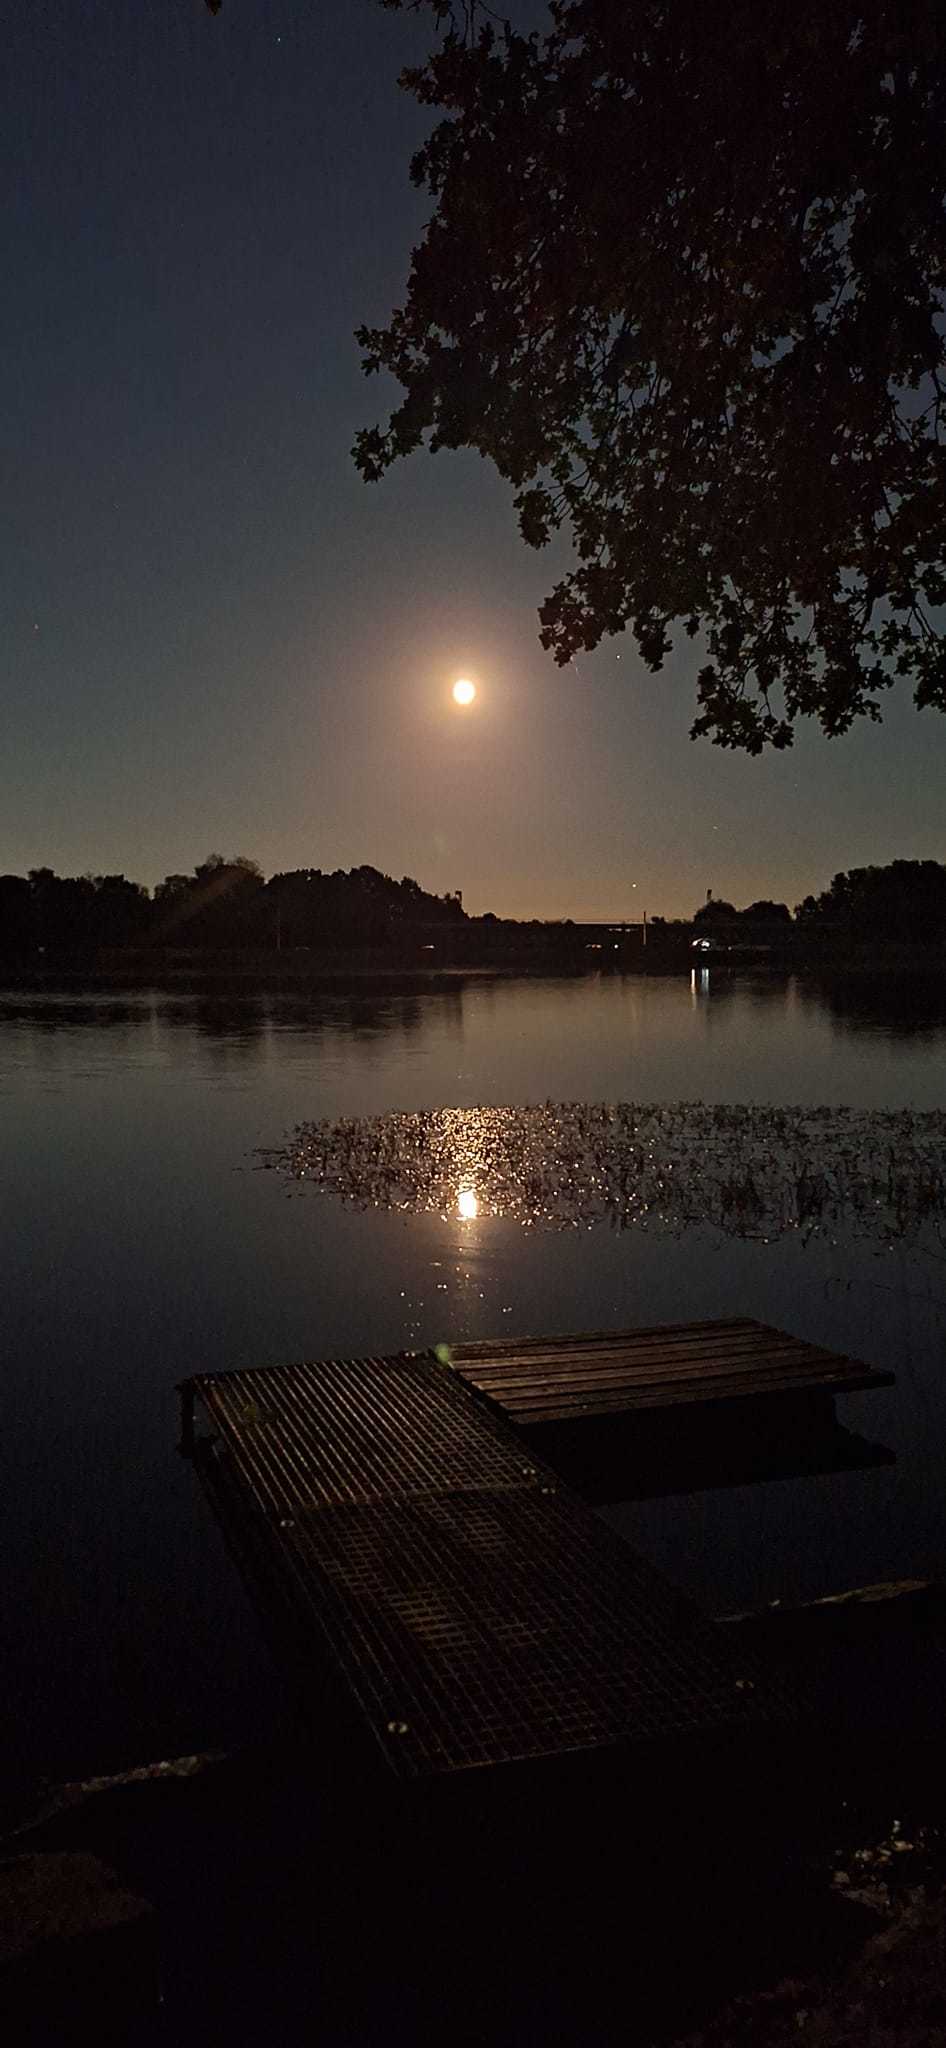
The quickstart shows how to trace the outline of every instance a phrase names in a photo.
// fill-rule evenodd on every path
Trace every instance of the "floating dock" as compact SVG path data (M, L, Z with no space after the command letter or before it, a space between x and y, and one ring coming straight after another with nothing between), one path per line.
M458 1347L447 1365L431 1351L197 1375L182 1384L184 1448L193 1454L265 1619L278 1608L296 1643L295 1663L317 1699L326 1669L337 1676L396 1776L417 1780L526 1760L793 1722L797 1709L734 1645L732 1632L712 1621L618 1537L518 1434L507 1398L524 1377L544 1403L562 1404L566 1380L600 1402L628 1389L631 1366L653 1378L658 1354L667 1387L692 1374L704 1342L707 1374L722 1383L726 1342L760 1373L788 1373L752 1338L714 1340L712 1330L755 1332L759 1325L729 1325L610 1336L518 1345ZM209 1438L194 1431L197 1403L211 1426ZM859 1385L882 1380L861 1367ZM508 1365L501 1402L494 1392Z
M521 1428L675 1407L758 1400L762 1397L827 1396L889 1386L894 1376L750 1319L733 1319L559 1338L459 1344L451 1350L452 1364L463 1380Z

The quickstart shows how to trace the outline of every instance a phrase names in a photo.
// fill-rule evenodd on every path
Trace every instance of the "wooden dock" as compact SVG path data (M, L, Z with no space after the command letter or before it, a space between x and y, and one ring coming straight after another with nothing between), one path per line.
M432 1353L406 1354L195 1376L183 1384L184 1433L262 1610L281 1608L317 1694L319 1668L337 1673L392 1770L401 1778L427 1778L516 1761L694 1736L710 1737L795 1720L795 1707L733 1648L732 1632L711 1621L611 1530L522 1440L510 1420ZM211 1425L210 1438L193 1434L196 1402ZM489 1347L462 1347L476 1353L479 1372Z
M893 1376L747 1318L560 1338L533 1338L457 1345L450 1354L453 1367L488 1412L508 1418L527 1452L543 1456L585 1501L598 1505L785 1479L869 1469L894 1462L894 1452L841 1424L836 1411L835 1396L891 1385Z
M784 1397L828 1396L892 1385L894 1376L749 1319L732 1319L558 1338L536 1338L460 1344L451 1349L451 1363L463 1380L520 1428L622 1414Z

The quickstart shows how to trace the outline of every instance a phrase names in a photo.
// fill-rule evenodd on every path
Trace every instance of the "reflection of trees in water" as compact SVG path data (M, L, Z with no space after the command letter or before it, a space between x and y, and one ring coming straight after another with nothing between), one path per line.
M717 962L708 967L696 963L691 971L691 987L701 1009L720 1011L738 999L741 1008L763 1012L783 1008L796 1001L804 1012L826 1014L841 1031L881 1030L894 1037L908 1038L946 1030L946 975L921 972L872 974L835 972L804 976L766 971L755 975Z
M690 977L691 1005L699 1017L702 1031L709 1039L717 1024L724 1033L753 1027L758 1019L768 1027L775 1012L786 1011L791 1000L792 978L786 974L761 973L753 975L737 967L693 965Z
M432 1007L462 1020L463 983L453 977L440 983L427 979L405 983L390 976L379 982L335 980L299 988L248 987L244 982L234 987L198 985L163 993L155 1005L155 1014L169 1027L185 1029L191 1026L209 1036L252 1035L270 1026L313 1036L332 1029L349 1036L399 1031L410 1035L420 1028Z
M770 1009L785 1006L789 990L789 977L765 975L751 976L742 971L714 965L702 968L697 965L691 970L691 986L695 982L701 1001L715 1009L731 1004L737 997L741 1007L749 1007Z
M173 1031L186 1030L212 1041L224 1041L250 1049L264 1032L268 1021L267 1007L264 999L250 995L234 998L210 995L181 1002L158 1002L155 1007L155 1014L161 1025Z
M889 1036L907 1038L946 1033L946 975L910 974L836 975L798 984L805 1005L827 1011L838 1030L852 1033L880 1029Z
M423 1012L421 998L408 996L396 997L384 1001L353 995L341 1006L339 1014L331 1021L336 1029L341 1029L346 1037L356 1040L382 1036L393 1030L410 1038L421 1028Z
M317 1039L327 1034L357 1045L392 1035L413 1039L434 1020L456 1035L462 1034L465 977L386 977L374 981L337 979L300 988L267 988L256 985L184 981L172 988L148 989L136 997L94 991L48 997L38 993L0 995L0 1021L48 1033L157 1023L164 1031L252 1049L269 1029Z
M791 978L784 974L765 973L754 976L744 976L739 983L739 992L749 1006L758 1010L784 1009L787 1005L791 990Z
M334 1036L348 1043L365 1044L392 1034L413 1038L435 1018L445 1016L456 1031L463 1030L463 983L455 978L406 982L388 977L375 983L335 981L302 989L224 988L202 989L162 996L153 1007L160 1024L173 1031L193 1031L206 1039L239 1043L248 1049L268 1030L315 1040Z
M25 1024L38 1031L71 1031L93 1027L109 1027L150 1024L152 1017L152 1006L147 999L137 1002L108 998L59 998L48 1000L37 997L4 997L0 1002L0 1023Z
M274 1028L315 1036L331 1034L356 1043L374 1040L392 1034L412 1039L434 1019L446 1018L458 1032L463 1026L463 984L461 980L407 982L387 977L383 982L336 983L315 991L275 993L270 999L269 1014Z
M708 1222L733 1235L768 1240L786 1233L827 1234L842 1227L882 1241L908 1237L930 1222L939 1231L946 1216L946 1112L879 1111L712 1105L554 1104L533 1107L457 1109L302 1124L284 1147L261 1154L264 1165L358 1206L455 1216L508 1216L525 1225L581 1226L598 1221L673 1231Z

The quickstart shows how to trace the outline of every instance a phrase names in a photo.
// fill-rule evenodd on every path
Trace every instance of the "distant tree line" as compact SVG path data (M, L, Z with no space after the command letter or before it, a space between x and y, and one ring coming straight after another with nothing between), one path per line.
M307 867L265 878L254 860L211 854L189 874L170 874L152 891L121 875L62 877L46 866L22 875L0 875L0 958L11 960L149 949L170 953L384 951L407 958L433 952L462 959L513 957L537 948L584 957L592 940L610 943L622 928L560 921L517 921L465 913L459 892L440 896L426 891L410 876L397 880L368 865L329 873ZM791 912L786 903L760 898L741 909L723 898L709 898L689 920L650 919L647 932L654 946L688 948L690 931L718 931L731 944L734 926L747 943L825 949L849 943L946 945L946 864L897 860L884 867L855 868L837 874L822 894L808 896Z
M150 947L174 950L379 947L391 944L414 926L464 922L465 916L459 896L430 894L408 875L398 881L368 865L332 874L305 868L264 879L256 861L211 853L190 875L171 874L152 891L122 875L63 877L46 867L31 870L27 876L0 875L0 953L22 957L42 952L81 952Z
M709 898L695 913L693 923L700 926L731 922L736 919L748 925L771 924L790 924L791 913L786 903L760 898L741 911L724 899Z
M761 899L740 910L727 900L710 898L694 914L693 925L703 928L736 923L749 927L792 926L796 936L818 938L838 934L856 941L877 940L892 943L931 945L946 942L946 865L931 860L919 861L897 860L887 865L861 867L837 873L828 888L816 896L811 894L795 907L793 920L787 904Z

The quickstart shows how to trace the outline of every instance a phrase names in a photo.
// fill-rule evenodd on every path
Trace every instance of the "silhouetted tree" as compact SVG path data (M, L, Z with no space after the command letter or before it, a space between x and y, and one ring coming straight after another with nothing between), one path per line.
M366 864L348 873L339 870L327 875L313 869L275 875L265 890L272 920L278 915L282 946L380 946L394 939L404 941L413 928L441 922L465 922L465 914L455 898L430 895L410 876L399 882Z
M811 713L829 734L843 733L897 677L911 682L917 704L946 708L946 651L935 609L946 601L946 322L946 21L940 0L668 0L553 0L545 36L499 26L500 8L429 0L440 38L427 64L404 75L411 92L442 116L411 168L435 205L413 260L405 302L385 328L359 330L366 372L390 371L407 394L386 425L359 434L354 457L367 480L419 446L479 449L512 485L523 538L537 547L568 526L579 561L540 608L541 640L561 664L629 625L646 666L661 669L676 624L705 641L694 733L753 752L790 743L794 719Z
M112 949L149 941L156 946L186 949L356 948L409 944L430 926L469 923L458 896L429 894L412 876L396 880L369 865L328 875L312 868L276 875L266 884L257 863L244 855L228 858L213 852L188 875L172 873L156 886L152 901L147 890L122 875L64 878L49 868L31 869L29 877L0 876L0 954L25 956L38 947L51 950Z
M738 918L739 913L731 903L723 899L711 899L706 902L695 912L693 920L694 924L711 924L722 921L727 922Z
M769 899L759 899L751 904L740 913L745 922L791 923L791 913L787 904L783 902L776 902Z
M121 874L96 877L94 883L94 896L88 907L88 939L92 944L106 948L119 948L136 943L146 936L149 918L149 896L147 890Z
M190 885L190 880L186 875L178 874L170 874L160 883L156 885L154 892L154 903L169 904L175 899L185 895Z
M25 877L3 874L0 878L0 954L24 958L33 944L32 906L29 881Z
M34 944L43 948L78 949L93 942L91 908L95 894L95 885L91 876L61 877L46 867L29 871L29 878L34 938Z
M223 870L232 873L244 873L257 878L261 876L260 866L255 860L243 855L235 855L228 858L212 851L195 869L195 875L199 880L211 875L219 875Z
M883 867L870 866L836 874L828 890L815 897L809 896L795 909L798 922L815 932L822 926L829 932L842 928L857 938L932 944L946 940L946 866L933 861L897 861Z

